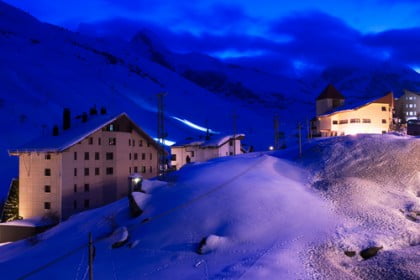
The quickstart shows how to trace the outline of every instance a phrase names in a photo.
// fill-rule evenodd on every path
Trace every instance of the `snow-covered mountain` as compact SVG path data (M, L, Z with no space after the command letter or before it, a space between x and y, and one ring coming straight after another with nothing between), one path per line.
M127 199L123 199L107 206L78 214L54 228L34 238L0 246L0 275L6 279L85 279L87 271L87 235L92 232L96 249L93 272L96 279L401 279L414 280L420 277L418 249L420 245L419 213L420 172L418 161L420 157L420 138L389 135L358 135L315 140L305 145L300 159L296 148L272 153L254 153L233 157L227 157L190 165L170 175L168 182L146 181L144 187L146 193L136 193L136 200L144 212L137 218L130 218ZM381 248L376 256L363 261L360 251L371 247ZM123 247L112 248L113 244L123 239L126 232L129 238Z

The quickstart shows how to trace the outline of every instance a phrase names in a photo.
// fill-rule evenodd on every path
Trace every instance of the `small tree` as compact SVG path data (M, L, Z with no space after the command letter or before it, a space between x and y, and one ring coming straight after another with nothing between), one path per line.
M4 205L2 218L0 222L6 222L16 220L21 218L19 215L18 209L19 201L19 184L17 179L13 179L10 186L8 196L6 201Z

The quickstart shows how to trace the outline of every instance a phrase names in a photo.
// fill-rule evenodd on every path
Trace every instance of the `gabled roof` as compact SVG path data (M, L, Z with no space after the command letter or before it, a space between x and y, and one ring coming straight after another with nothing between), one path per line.
M345 99L345 97L331 84L329 84L321 93L317 98L316 100L327 99Z
M180 147L195 146L199 146L203 148L219 147L223 145L231 139L235 138L237 140L241 140L246 136L243 134L238 134L234 135L220 135L214 136L216 135L212 135L210 139L206 140L202 139L196 139L178 142L171 147Z
M9 154L14 155L18 155L19 153L32 152L61 152L80 142L95 132L121 118L125 118L132 124L132 128L140 135L144 137L154 146L158 149L160 149L158 143L132 121L125 112L114 116L104 115L99 115L91 116L87 122L75 122L70 129L60 131L59 135L55 136L51 134L44 136L42 136L32 141L14 149L9 149Z
M355 103L349 105L345 105L338 107L335 108L319 116L326 116L345 111L357 110L362 107L366 106L373 103L388 104L391 106L394 106L394 99L393 94L394 93L390 92L385 95L381 97L373 99L373 100L366 102L366 101Z

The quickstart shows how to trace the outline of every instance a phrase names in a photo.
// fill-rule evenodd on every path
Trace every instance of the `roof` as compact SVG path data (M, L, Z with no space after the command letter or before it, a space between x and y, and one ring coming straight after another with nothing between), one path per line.
M420 92L415 92L405 89L404 90L404 94L402 96L406 95L407 94L412 94L419 95L420 97Z
M71 128L67 130L60 130L60 135L54 136L51 134L42 136L19 147L9 150L9 154L14 155L27 152L61 152L78 143L92 134L120 118L126 118L133 125L133 129L147 140L158 149L160 148L158 143L132 121L125 112L114 116L106 115L101 115L89 116L89 120L85 122L77 121L73 121Z
M373 99L367 102L366 101L362 101L355 103L345 105L334 108L331 110L321 115L322 116L324 116L334 114L339 112L352 110L356 110L364 106L374 103L390 104L392 107L394 103L393 93L391 92L390 92L385 95L381 97Z
M231 139L234 138L237 140L241 140L246 136L243 134L237 134L235 135L212 135L210 139L206 140L207 139L192 139L178 142L171 147L175 147L197 146L210 148L211 147L220 147Z
M317 98L316 100L327 99L345 99L345 97L331 84L329 84L321 93Z

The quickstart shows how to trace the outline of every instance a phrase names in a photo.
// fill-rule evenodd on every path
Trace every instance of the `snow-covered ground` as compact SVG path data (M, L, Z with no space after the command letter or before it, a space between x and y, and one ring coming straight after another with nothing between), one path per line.
M418 215L420 208L420 139L387 135L360 135L315 140L305 146L303 158L298 158L294 150L266 154L256 153L218 159L203 163L189 165L167 177L168 183L146 181L147 196L141 195L139 201L144 212L139 218L130 218L127 199L123 199L107 206L75 215L67 221L35 238L0 246L0 275L6 279L13 279L24 276L34 279L84 279L87 268L87 234L92 231L96 248L94 271L95 279L374 279L419 279L420 275L420 232ZM359 251L371 246L383 246L376 257L363 261L359 255ZM129 240L123 247L111 249L121 228ZM352 257L345 256L344 251L355 251L356 255ZM199 244L206 237L201 253L197 253Z

